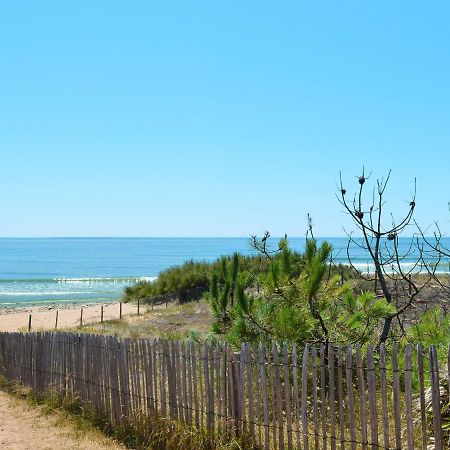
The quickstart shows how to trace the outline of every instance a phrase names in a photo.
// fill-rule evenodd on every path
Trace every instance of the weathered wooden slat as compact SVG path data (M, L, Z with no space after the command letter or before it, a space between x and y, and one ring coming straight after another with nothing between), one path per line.
M89 379L90 368L90 364L88 348L87 340L89 335L83 334L80 335L81 339L82 361L83 366L82 387L82 394L85 399L89 402L90 398L90 384L88 383Z
M410 344L407 344L405 351L405 363L404 367L405 375L405 395L406 417L406 422L407 442L408 450L414 450L413 422L413 418L412 379L412 348Z
M301 449L300 428L300 403L299 399L298 378L298 361L297 348L294 343L292 350L293 379L293 396L294 404L295 422L296 444L296 448L300 450Z
M128 351L129 351L127 339L123 338L120 343L120 374L122 397L122 402L123 420L125 421L130 420L130 408L131 410L129 384L130 382L129 378L128 363Z
M128 349L127 354L127 371L129 380L128 384L130 391L130 411L131 421L137 420L138 413L139 409L139 400L138 391L139 387L138 383L137 356L136 341L133 339L128 339L127 344Z
M321 415L322 443L323 450L327 450L327 423L328 419L326 413L326 386L327 382L326 377L325 347L323 343L320 346L320 381L321 403L320 407Z
M314 435L314 446L315 450L319 450L320 446L319 423L318 391L317 384L317 350L315 346L312 346L311 351L312 361L311 359L312 367L312 391L313 413Z
M371 446L372 450L376 450L379 448L378 433L378 410L377 406L376 385L375 368L373 352L373 348L369 345L366 350L367 368L368 397L369 402L370 418L371 442Z
M276 397L275 367L273 359L273 352L269 352L268 357L269 380L270 396L271 400L272 422L272 434L273 448L276 449L278 445L277 434L282 431L278 427Z
M147 410L145 399L146 399L145 390L145 375L146 373L144 363L143 341L140 339L135 341L135 363L134 365L136 373L136 384L137 388L135 392L136 397L137 401L137 405L138 411L137 410L138 419L141 421L145 410Z
M152 344L151 340L147 339L142 341L143 354L143 359L145 378L144 376L145 382L146 410L147 414L154 411L154 404L153 381L153 372L152 349Z
M364 369L362 360L361 349L360 344L356 344L355 349L355 356L357 368L358 380L358 390L359 400L360 418L361 440L361 445L363 450L367 450L368 441L367 424L366 401L366 390L364 374Z
M175 365L176 381L177 381L176 385L176 389L174 393L175 397L175 404L177 408L178 412L178 417L180 421L185 421L184 396L183 383L181 369L180 349L179 342L175 341L173 346Z
M120 384L120 378L118 362L118 340L111 336L107 337L107 345L110 350L110 374L111 394L112 412L113 424L118 427L121 423L121 407Z
M131 420L135 420L136 414L138 410L138 401L137 392L138 386L136 370L135 344L134 339L127 341L127 372L129 381L128 384L130 392L129 400L130 404L130 412Z
M336 432L335 397L335 358L333 345L329 344L328 347L328 369L329 391L330 417L330 444L331 450L336 450Z
M187 383L188 391L187 400L187 404L189 420L189 424L193 425L193 407L194 409L193 402L193 378L192 369L191 343L187 342L185 347L186 351L186 356L187 378Z
M217 432L220 436L222 429L221 407L222 401L221 396L222 392L221 387L221 361L220 344L217 342L214 348L214 358L215 380L215 395L216 407L215 416L217 419Z
M104 335L100 337L100 341L102 356L102 370L103 402L105 406L105 412L106 418L109 423L112 423L111 414L111 398L110 394L111 390L110 386L109 369L109 359L110 353L107 348L106 341L106 336Z
M211 397L210 374L210 370L208 362L208 347L205 341L203 344L203 352L202 356L203 362L203 372L205 388L206 412L206 421L207 431L211 434L211 422L212 424L211 416L212 412L211 409L211 405L210 401Z
M236 428L236 402L234 389L233 370L234 361L234 357L233 353L227 345L227 356L228 360L227 369L228 400L228 404L229 414L231 419L230 424L231 432L235 434Z
M234 434L238 434L240 430L240 424L241 412L239 382L240 377L239 373L240 358L240 353L233 353L230 349L229 374L230 396L230 405L232 421L232 426Z
M395 344L392 349L392 360L393 382L392 389L393 387L393 396L394 416L395 438L395 444L397 449L402 449L402 437L401 432L402 428L401 419L400 391L400 381L398 363L398 348Z
M250 436L255 437L255 428L254 405L254 399L253 384L252 361L252 357L249 346L247 344L246 349L246 360L245 358L246 364L247 379L248 395L248 414L249 428Z
M223 431L227 437L229 429L227 428L228 423L229 413L228 406L228 375L227 377L228 371L228 347L225 343L222 348L222 353L221 357L222 361L222 410L221 410L223 426Z
M210 425L211 433L215 433L215 421L216 417L215 408L215 401L216 397L215 392L215 373L216 375L215 366L214 345L208 345L208 358L207 362L209 367L210 383L209 397L210 411L210 420L211 424Z
M425 389L424 370L423 353L423 349L420 343L417 346L418 376L419 380L419 397L420 407L421 429L421 436L422 450L427 450L428 447L427 442L427 425L426 410ZM449 368L450 371L450 365Z
M184 421L188 423L190 422L189 414L188 399L187 376L187 356L184 342L181 342L180 355L181 369L182 389L183 399L182 404Z
M342 356L342 347L338 345L338 357L337 361L338 367L338 400L339 420L340 446L341 450L345 450L345 445L346 441L345 436L345 427L344 406L343 383L344 366L344 362Z
M116 371L114 367L114 354L112 350L111 342L112 338L111 336L104 336L105 353L107 358L106 363L108 367L108 375L107 386L109 397L110 408L109 419L110 423L114 426L118 425L118 421L116 419L116 415L119 407L116 401L116 387L114 379L116 375Z
M447 385L450 393L450 345L447 350Z
M167 377L169 397L169 403L171 414L171 418L178 420L179 414L177 399L177 386L178 382L177 375L177 364L175 347L175 343L173 340L169 341L167 339L166 344L166 363Z
M257 436L255 440L260 450L263 446L262 430L263 422L263 417L261 411L262 407L261 400L261 391L260 380L258 375L259 371L259 357L258 350L255 346L250 349L251 353L251 358L252 364L251 364L253 391L254 391L255 409L256 418L255 419L255 425L257 428Z
M442 431L441 410L440 401L441 403L440 394L439 370L437 354L436 349L433 344L430 348L430 367L431 383L432 403L433 417L434 439L434 450L443 450Z
M203 380L204 362L205 364L203 353L202 344L198 343L197 353L198 355L198 382L200 406L200 425L202 429L205 425L205 390Z
M283 363L284 385L285 408L286 424L287 434L288 448L289 450L293 449L292 428L292 423L291 400L290 376L289 365L289 358L288 349L286 343L283 346Z
M118 405L117 412L118 424L122 425L124 421L124 405L123 407L124 399L123 401L124 394L122 390L121 362L122 358L119 339L112 339L112 347L115 354L114 363L114 369L116 373L115 381L117 404Z
M109 378L109 352L106 348L106 336L99 336L98 341L100 356L100 368L99 366L100 374L100 388L101 392L100 399L100 410L105 412L106 419L112 424L111 415L111 410Z
M280 380L280 369L279 354L277 346L274 343L273 348L273 355L274 375L276 403L276 412L278 428L278 446L280 450L283 450L285 446L284 443L284 421L282 403L281 378Z
M269 425L268 393L267 389L266 368L264 350L260 343L258 351L259 353L259 364L261 385L262 403L263 407L264 421L264 449L269 450L270 446Z
M191 341L191 367L193 379L193 399L195 415L195 424L198 430L200 423L199 406L198 393L198 384L197 377L198 371L197 362L196 349L195 344Z
M241 412L240 416L242 431L241 429L242 434L247 434L247 428L246 430L247 425L246 408L247 405L246 400L246 388L245 375L246 353L246 345L242 343L240 353L240 358L239 373L240 381L238 386L239 390L239 395L240 399L239 403L240 407L240 412Z
M158 391L159 387L158 380L158 369L159 365L158 350L158 343L156 339L154 339L151 346L153 378L153 386L154 410L156 415L158 414L159 406L158 398L159 400L161 396L158 396Z
M356 432L355 409L354 404L353 383L353 379L352 348L348 345L346 355L346 373L347 387L348 405L348 409L350 432L350 439L351 449L356 450L357 446L356 437Z
M390 425L388 409L387 390L387 385L386 352L385 344L383 343L380 347L380 377L381 399L382 408L383 424L383 435L384 445L385 449L390 447L390 438L389 427Z
M309 450L309 434L308 411L308 378L309 356L309 348L308 343L304 349L302 363L302 389L301 412L302 427L303 439L303 447L305 450Z
M159 338L158 343L158 368L160 391L161 408L160 408L162 418L167 417L167 410L166 401L167 397L166 390L166 378L165 361L163 340Z
M94 400L95 409L99 411L105 411L106 408L104 394L104 388L105 384L104 375L104 367L103 369L104 357L101 341L102 341L102 336L98 335L94 337L93 344L94 348L93 357L93 370L95 378L92 380L97 380L93 387L93 391L97 393L96 397Z

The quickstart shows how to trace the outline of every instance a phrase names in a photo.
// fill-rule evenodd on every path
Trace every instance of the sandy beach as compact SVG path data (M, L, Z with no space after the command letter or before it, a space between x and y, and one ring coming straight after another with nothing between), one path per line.
M24 399L10 395L4 392L0 392L0 447L5 450L22 450L39 449L43 450L56 449L79 450L83 449L94 450L121 449L125 447L103 436L93 429L77 429L76 422L72 421L61 413L56 411L49 414L42 408L30 404Z
M15 308L6 308L0 309L0 331L24 331L28 329L29 315L32 315L31 328L32 331L50 330L55 330L56 319L56 315L58 311L58 329L74 328L80 325L81 313L81 309L83 309L83 325L100 322L101 316L101 308L102 304L94 304L80 304L41 306L13 309ZM111 303L103 304L104 316L104 320L119 319L120 311L120 303ZM122 303L122 316L137 314L137 305L129 303ZM145 307L141 307L142 313Z

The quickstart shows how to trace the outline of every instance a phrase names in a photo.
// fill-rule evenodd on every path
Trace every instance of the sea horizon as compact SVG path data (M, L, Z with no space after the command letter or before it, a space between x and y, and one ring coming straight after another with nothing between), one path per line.
M250 237L97 237L93 236L87 237L0 237L0 307L8 308L50 304L69 303L113 302L119 300L125 287L140 281L154 280L160 272L170 267L182 264L189 260L211 262L223 255L229 255L236 252L246 255L255 254L255 250L250 246ZM348 264L346 247L349 238L341 237L316 237L319 242L326 240L333 245L333 259L335 263ZM354 245L350 250L353 265L363 272L371 271L373 266L369 257ZM305 237L288 237L293 249L302 251L305 243ZM413 258L408 258L402 263L405 269L413 265ZM399 240L401 248L406 249L409 239L406 237ZM439 269L440 272L449 272L448 262L444 262ZM275 246L280 237L274 236L271 241ZM450 248L450 238L444 238L445 245Z

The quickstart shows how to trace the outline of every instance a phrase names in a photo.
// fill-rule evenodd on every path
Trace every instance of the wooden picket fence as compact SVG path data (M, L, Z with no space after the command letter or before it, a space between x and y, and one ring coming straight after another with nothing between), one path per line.
M0 374L11 380L17 380L39 393L49 392L62 397L77 397L85 404L99 411L114 428L152 415L178 421L205 431L212 436L224 435L241 437L256 447L267 449L341 449L438 449L449 448L445 431L450 423L448 408L448 368L440 375L436 347L425 353L419 347L407 346L405 352L400 354L395 348L387 349L383 346L376 352L370 347L363 353L359 347L307 346L301 351L295 347L267 348L243 345L240 352L233 352L228 345L178 341L141 339L135 340L110 336L54 332L37 333L0 333Z

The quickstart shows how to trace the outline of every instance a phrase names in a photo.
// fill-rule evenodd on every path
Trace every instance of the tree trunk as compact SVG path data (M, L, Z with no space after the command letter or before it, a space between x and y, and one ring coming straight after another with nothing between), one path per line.
M382 269L381 271L381 266L377 258L375 261L376 275L380 285L382 291L385 298L388 303L392 303L392 295L388 287ZM390 330L393 317L391 316L385 318L382 332L379 339L379 344L386 342L389 335Z
M393 317L391 316L386 318L385 319L385 320L382 332L380 336L379 343L379 344L384 343L385 343L389 335L390 330Z

